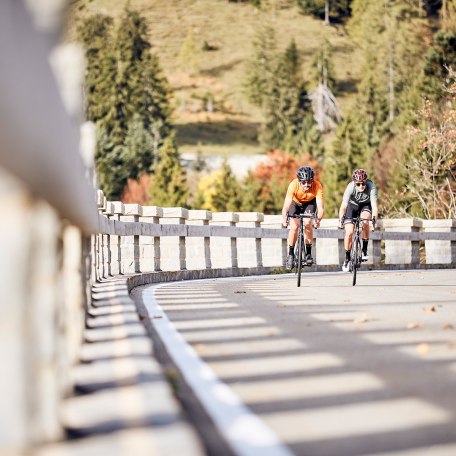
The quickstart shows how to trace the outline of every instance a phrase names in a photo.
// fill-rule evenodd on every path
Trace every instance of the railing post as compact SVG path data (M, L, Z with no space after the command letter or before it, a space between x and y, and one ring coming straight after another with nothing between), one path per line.
M314 242L316 250L315 259L317 265L333 265L342 264L344 257L343 239L341 243L338 238L317 238ZM320 229L338 230L339 220L334 218L332 219L322 219L320 226ZM319 233L317 229L315 233Z
M121 236L117 235L110 235L110 258L111 262L110 267L110 271L112 275L122 274L121 263L122 259L121 242ZM112 215L108 216L110 220L120 220L120 218L125 212L124 204L119 201L111 202L112 208Z
M185 246L186 240L185 236L164 236L161 240L161 268L164 270L186 270L186 248ZM163 208L163 216L160 220L160 223L164 225L171 224L183 225L188 218L188 210L180 207L175 207L173 208Z
M385 264L410 265L419 265L420 260L419 253L419 241L397 240L385 240ZM422 225L422 221L417 218L404 218L400 219L383 219L382 221L385 232L418 232Z
M224 268L229 267L233 268L238 267L237 246L236 237L229 238L217 237L211 237L211 250L212 268ZM227 226L235 226L235 223L239 221L239 218L237 214L232 212L214 212L212 215L212 219L209 223L210 225Z
M160 237L141 236L139 237L140 251L140 268L141 272L156 271L161 271ZM163 210L161 207L153 206L142 206L142 215L139 219L140 222L158 224L163 214Z
M371 239L368 246L369 264L373 264L373 266L377 268L381 266L382 258L382 239L374 239L371 232ZM383 227L383 221L379 219L376 223L375 231L380 231Z
M436 240L425 240L425 248L426 264L456 264L456 241ZM423 226L425 232L442 232L447 233L456 231L456 220L452 219L440 219L438 220L422 220Z
M285 264L287 253L287 238L282 239L264 238L261 240L262 244L262 260L263 266L280 267ZM266 229L282 229L282 215L264 215L264 219L260 226Z
M187 269L210 269L211 267L210 237L205 237L201 238L197 237L190 237L186 239L187 261ZM210 211L202 210L189 210L188 220L185 222L189 225L204 226L209 224L209 222L212 218L212 214Z
M124 274L136 273L140 272L139 260L140 256L139 247L139 236L135 235L131 236L123 236L120 241L121 245L121 269ZM120 216L120 220L124 222L139 222L139 217L143 214L141 205L135 204L124 204L124 214Z
M97 268L97 281L104 277L107 277L105 270L105 253L104 238L103 234L96 234L96 251L98 267ZM99 214L103 214L106 208L106 199L102 190L97 190L97 202L98 210Z
M241 256L238 260L238 267L259 267L263 266L262 259L261 238L255 238L251 239L247 238L237 238L237 248L238 252L242 252ZM236 224L237 227L242 228L244 227L249 228L260 228L260 223L264 221L264 214L256 212L237 212L239 220Z
M103 234L103 240L104 264L105 278L112 275L111 262L112 264L111 243L111 236L108 234ZM114 206L112 202L107 201L103 214L109 219L114 213Z

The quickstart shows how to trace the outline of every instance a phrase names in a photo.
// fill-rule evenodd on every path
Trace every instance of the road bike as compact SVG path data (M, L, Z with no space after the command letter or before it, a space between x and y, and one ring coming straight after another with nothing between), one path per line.
M356 282L357 270L360 268L363 261L368 261L362 259L362 253L361 234L363 226L363 222L370 222L370 219L363 218L359 217L359 216L353 219L354 229L350 257L349 270L353 276L353 280L352 285L355 286ZM372 221L373 226L373 230L375 230L375 220Z
M297 275L297 287L301 287L301 277L302 267L305 266L311 267L313 263L308 264L305 260L305 247L304 238L305 240L304 231L304 226L303 219L315 219L315 215L307 214L299 214L288 217L299 219L301 222L299 226L298 232L297 241L295 245L295 250L293 269Z

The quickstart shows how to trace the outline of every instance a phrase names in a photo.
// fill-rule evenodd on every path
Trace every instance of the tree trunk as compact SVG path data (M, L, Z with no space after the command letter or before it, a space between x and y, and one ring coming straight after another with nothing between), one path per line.
M326 0L325 5L325 20L324 18L325 25L329 25L330 24L330 20L329 16L331 4L331 0Z

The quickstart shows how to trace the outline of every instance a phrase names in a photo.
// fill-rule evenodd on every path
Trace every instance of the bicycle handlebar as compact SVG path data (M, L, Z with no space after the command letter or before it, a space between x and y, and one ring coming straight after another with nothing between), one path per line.
M301 219L301 220L306 219L314 219L314 221L317 219L317 216L314 214L302 214L288 215L287 213L287 223L290 218ZM313 225L313 226L316 230L318 228L314 222Z
M374 216L372 219L362 218L358 216L352 219L351 219L354 223L354 225L356 221L363 222L371 222L372 224L372 231L375 231L376 223L376 219ZM344 220L346 219L344 215L341 221L343 225ZM345 227L343 226L339 226L339 229L343 229Z
M288 215L287 218L298 218L302 219L305 218L316 219L316 216L311 214L296 214L294 215Z

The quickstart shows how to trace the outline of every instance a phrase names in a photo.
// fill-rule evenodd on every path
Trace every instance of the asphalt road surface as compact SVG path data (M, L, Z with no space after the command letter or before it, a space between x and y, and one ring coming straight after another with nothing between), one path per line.
M158 335L195 395L208 412L233 453L237 455L266 455L341 456L356 455L447 456L456 455L456 270L451 270L360 272L356 288L351 285L351 275L342 273L304 273L301 288L297 288L295 274L243 278L205 280L145 286L134 290L133 297L141 296Z

